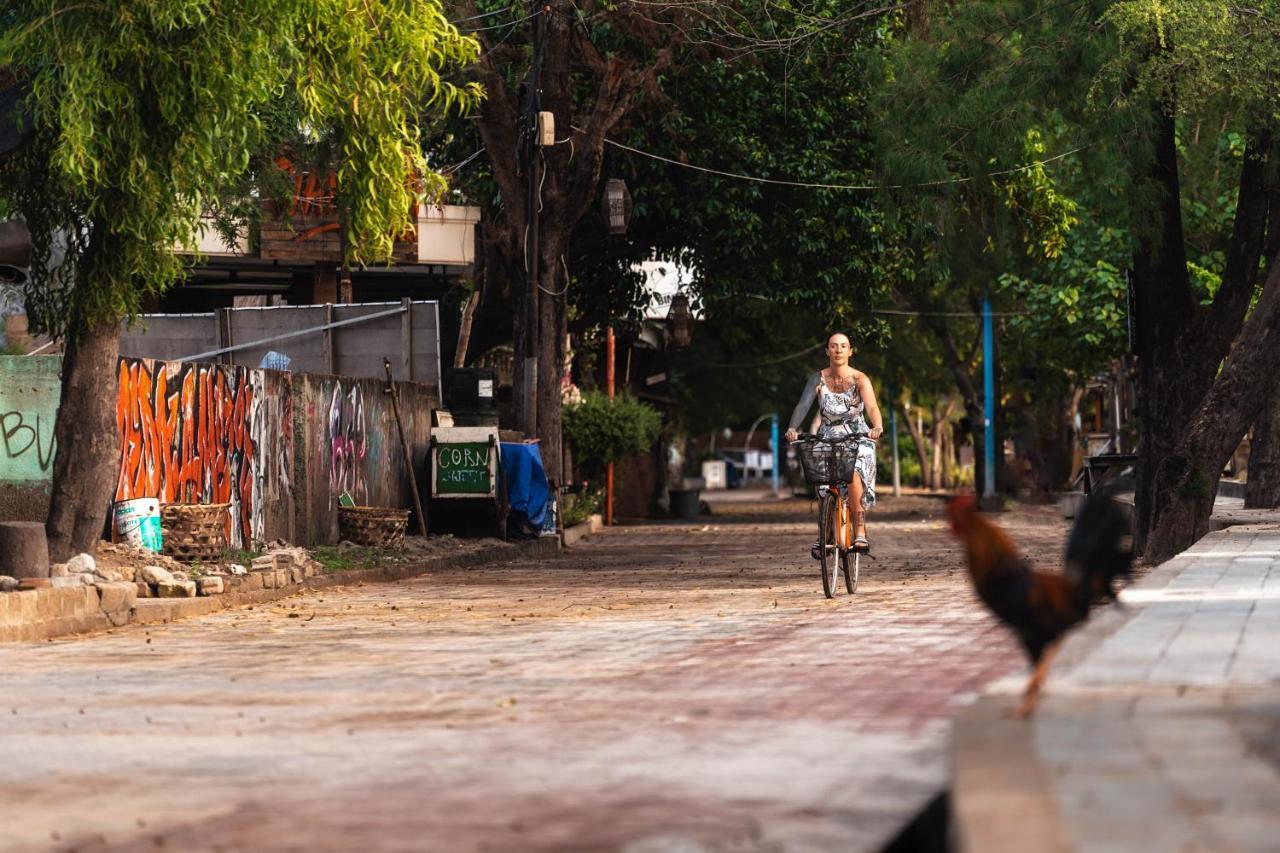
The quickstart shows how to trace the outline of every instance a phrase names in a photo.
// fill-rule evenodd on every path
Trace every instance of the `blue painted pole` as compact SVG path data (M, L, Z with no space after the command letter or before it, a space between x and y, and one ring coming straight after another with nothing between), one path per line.
M983 497L993 498L996 493L995 489L996 455L994 428L995 412L994 347L992 313L989 295L984 295L983 308L984 391L984 450L985 472Z
M773 496L777 497L779 493L780 451L779 417L777 413L773 413L771 417L771 432L772 464L771 479Z

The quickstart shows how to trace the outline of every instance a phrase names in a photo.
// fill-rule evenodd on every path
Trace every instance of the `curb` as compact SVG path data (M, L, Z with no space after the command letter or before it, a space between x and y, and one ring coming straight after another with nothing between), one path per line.
M1033 733L1029 722L1010 719L1016 698L987 694L956 718L953 725L951 807L955 846L962 853L1025 853L1028 849L1049 853L1064 853L1072 849L1058 810L1051 777L1036 758L1032 743Z
M563 534L563 546L569 547L604 529L602 515L595 514L590 516L583 522L564 529Z
M560 540L548 537L527 542L496 545L461 554L440 556L409 565L384 567L379 569L353 570L309 577L298 583L279 588L240 592L232 591L209 597L165 599L138 599L128 617L116 627L128 624L156 624L209 615L219 611L280 600L304 592L341 586L353 586L368 583L391 583L421 576L436 571L467 568L490 563L529 557L536 558L552 556L560 550ZM95 633L111 626L95 622L87 625L47 623L47 629L23 636L23 640L40 641L82 634Z

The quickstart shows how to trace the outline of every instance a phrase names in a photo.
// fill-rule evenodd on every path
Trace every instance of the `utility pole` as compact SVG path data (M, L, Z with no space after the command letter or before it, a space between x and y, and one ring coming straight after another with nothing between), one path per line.
M613 327L609 325L606 331L606 395L611 401L615 396L615 339ZM606 474L605 517L605 524L611 526L613 522L614 506L614 462L607 463Z
M528 437L537 434L538 357L540 340L539 324L540 228L540 189L542 168L538 137L538 116L541 105L541 72L545 26L542 11L543 0L531 0L533 43L533 58L523 116L527 181L525 254L526 284L521 321L523 328L523 363L516 367L522 371L523 382L520 403L520 428Z
M894 390L891 385L889 393L890 438L892 453L892 471L893 493L895 497L901 496L900 463L898 441L898 434L896 412L896 399Z

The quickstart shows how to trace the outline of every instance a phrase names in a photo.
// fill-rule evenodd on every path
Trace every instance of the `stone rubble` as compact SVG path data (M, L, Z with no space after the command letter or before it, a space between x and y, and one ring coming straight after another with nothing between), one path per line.
M187 580L169 580L160 582L156 585L157 597L162 598L195 598L197 593L197 586L195 582Z
M84 573L93 574L97 568L97 565L94 557L86 553L81 553L71 558L66 565L68 573L73 574L80 574Z
M16 578L5 575L0 575L0 592L10 592L17 591L20 585L20 581Z
M199 578L197 583L199 594L205 596L222 594L225 588L222 576L208 576Z
M147 565L141 571L140 576L140 580L152 585L157 585L164 582L171 582L175 579L172 573L168 570L159 566L153 565Z

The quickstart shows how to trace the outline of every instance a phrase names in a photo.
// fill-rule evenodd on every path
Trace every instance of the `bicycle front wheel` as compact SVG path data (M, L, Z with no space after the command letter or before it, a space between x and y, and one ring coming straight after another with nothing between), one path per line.
M834 598L837 587L837 574L840 564L840 555L837 543L837 532L839 503L840 499L833 489L823 497L819 513L821 564L822 581L824 593L827 598Z

